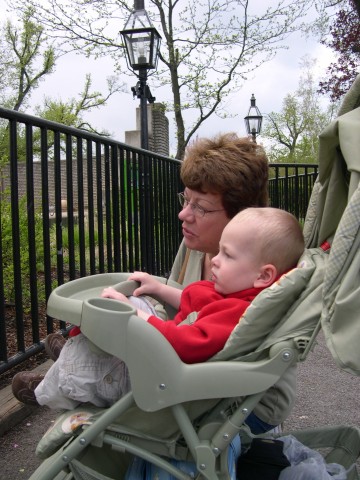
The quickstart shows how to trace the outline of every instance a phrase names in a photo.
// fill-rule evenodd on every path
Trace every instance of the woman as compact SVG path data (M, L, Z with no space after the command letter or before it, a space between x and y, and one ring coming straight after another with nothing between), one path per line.
M184 193L179 196L183 209L179 212L184 238L174 262L170 279L186 285L194 281L211 279L210 266L211 258L217 254L220 237L224 227L237 212L250 206L263 207L268 205L268 162L263 148L247 138L239 138L235 134L229 133L220 135L213 139L199 139L188 147L181 168L181 177L185 186ZM289 415L294 404L296 389L296 366L289 369L284 377L266 393L258 405L245 421L255 435L263 433L282 423Z

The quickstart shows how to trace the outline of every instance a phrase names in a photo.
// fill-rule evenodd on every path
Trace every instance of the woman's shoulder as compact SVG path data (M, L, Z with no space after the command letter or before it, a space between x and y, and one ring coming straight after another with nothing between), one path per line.
M194 250L187 249L183 240L180 246L172 267L170 278L172 280L185 285L192 283L201 279L201 275L204 256L205 253Z

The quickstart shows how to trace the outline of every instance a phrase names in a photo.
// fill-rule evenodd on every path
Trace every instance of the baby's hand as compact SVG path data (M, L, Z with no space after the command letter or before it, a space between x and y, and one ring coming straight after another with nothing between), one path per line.
M128 280L133 280L141 283L141 286L134 290L133 295L137 296L145 294L157 294L162 284L152 276L147 273L143 272L138 272L136 271L129 276Z
M105 298L109 298L118 300L123 302L130 303L130 302L127 297L123 294L119 292L112 287L108 287L104 289L101 295L101 297Z

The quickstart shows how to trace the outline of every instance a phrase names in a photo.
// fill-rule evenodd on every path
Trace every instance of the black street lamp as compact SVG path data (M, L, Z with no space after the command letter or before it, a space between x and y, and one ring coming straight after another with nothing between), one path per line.
M250 108L248 114L244 119L247 132L249 135L251 134L254 142L256 143L256 135L260 134L262 123L263 116L262 116L260 111L256 105L256 100L253 93L252 95Z
M152 96L149 88L146 84L149 70L157 68L161 39L160 35L152 24L144 7L144 0L134 0L134 10L131 14L123 30L120 32L123 37L127 54L127 63L129 68L139 79L135 87L132 88L133 95L140 99L141 115L141 148L148 149L148 138L147 101L152 104L156 98Z

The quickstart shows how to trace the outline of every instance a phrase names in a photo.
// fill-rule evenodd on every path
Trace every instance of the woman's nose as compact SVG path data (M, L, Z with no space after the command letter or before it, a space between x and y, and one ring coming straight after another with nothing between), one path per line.
M190 217L190 219L194 217L193 211L192 210L190 204L186 205L188 206L183 207L181 211L179 212L178 217L181 221L188 220Z

